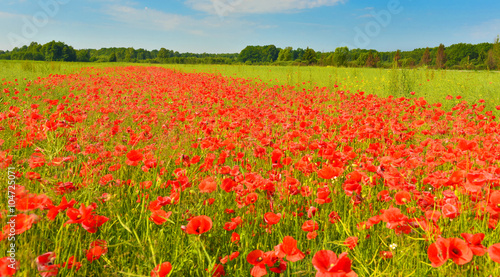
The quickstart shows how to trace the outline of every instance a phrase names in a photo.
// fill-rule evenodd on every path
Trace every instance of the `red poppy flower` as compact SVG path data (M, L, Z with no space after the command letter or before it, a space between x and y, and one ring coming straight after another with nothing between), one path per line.
M199 235L208 231L212 228L212 221L210 217L203 215L199 216L198 216L191 218L191 219L187 225L186 228L185 232L188 234L194 234Z
M199 185L199 188L200 192L205 193L209 193L213 192L217 190L217 184L214 178L210 176L210 177L205 178Z
M126 155L129 160L133 162L139 161L143 159L143 157L142 153L137 150L132 150Z
M73 199L69 202L66 200L65 196L63 196L59 205L57 206L52 207L47 214L47 216L49 219L50 220L54 220L55 218L59 213L60 212L65 210L69 208L73 208L74 204L78 203L77 202L77 201Z
M237 251L234 252L229 255L229 260L231 261L235 259L239 256L240 253Z
M10 217L3 229L3 233L4 237L10 236L11 232L10 233L11 227L15 227L15 234L18 235L23 233L30 229L34 223L38 222L39 219L37 215L33 214L28 215L24 214L17 214L16 217Z
M266 265L273 272L279 273L283 272L286 268L282 259L277 257L273 251L264 252L260 250L252 250L247 256L247 261L254 266L251 270L251 276L255 277L259 277L263 276L267 274ZM279 261L279 265L276 268L275 264Z
M92 242L91 242L89 246L91 248L96 246L100 246L101 247L107 251L107 241L103 240L96 240Z
M389 202L392 198L389 193L389 191L385 190L380 191L377 195L377 199L382 202Z
M16 205L16 209L20 211L29 211L37 209L41 209L42 210L53 206L53 204L51 200L47 195L43 194L30 194L23 197L18 197L21 198L17 201Z
M228 261L229 257L227 255L221 258L219 259L221 260L219 260L221 264L226 264Z
M311 232L319 229L319 227L318 223L313 220L308 220L304 222L302 226L302 230L306 232Z
M312 206L307 210L307 214L308 218L310 218L316 215L316 214L318 210L316 207Z
M168 196L163 197L159 196L158 196L156 200L151 201L148 208L151 211L153 211L161 209L163 206L167 205L172 204L172 198Z
M94 261L98 259L104 254L108 251L104 248L100 246L96 246L94 247L89 249L86 253L87 260L92 263Z
M337 167L327 166L318 171L318 177L325 179L332 179L332 178L340 176L342 172L342 169Z
M126 155L127 157L126 165L136 166L138 165L141 160L142 162L143 157L142 153L137 150L132 150Z
M253 204L257 201L258 197L258 194L256 193L250 193L246 196L245 200L245 204L248 205Z
M404 205L411 201L411 195L409 192L405 191L400 191L396 193L394 197L397 205Z
M448 239L450 243L449 248L449 258L453 260L456 264L461 265L465 264L471 261L473 257L473 253L465 241L459 238L452 238Z
M393 253L390 251L380 251L379 253L380 257L382 257L384 259L391 259L393 257Z
M231 242L235 243L240 241L240 235L238 233L234 232L233 232L231 236Z
M448 203L442 206L442 215L445 217L452 219L456 218L459 214L459 211L456 205L453 205Z
M332 211L329 215L329 219L330 223L334 224L341 220L341 219L337 212L336 211Z
M75 256L71 256L68 260L68 261L63 263L62 267L68 267L66 268L71 269L74 268L76 272L77 271L81 268L82 264L76 260Z
M281 214L276 214L272 212L268 212L264 214L264 220L267 224L272 225L276 224L280 221L281 217Z
M56 254L53 252L48 252L44 254L37 257L35 261L37 268L39 272L42 277L46 277L57 276L59 268L59 264L54 264L54 262L56 258Z
M211 271L210 272L212 277L216 277L225 276L226 274L223 265L219 264L215 264Z
M87 207L82 203L79 209L71 208L67 209L66 214L70 219L71 220L66 221L65 224L77 224L81 223L86 219L92 216L92 212L95 208L92 204Z
M474 234L462 233L461 235L465 240L472 251L474 255L481 256L485 254L486 252L486 247L481 244L485 236L486 235L482 233Z
M312 260L312 265L317 269L316 277L331 277L342 276L353 277L358 275L351 269L351 260L347 257L347 253L345 252L337 256L333 251L329 250L319 250L314 256Z
M429 220L433 220L431 221L437 222L441 216L441 212L437 210L429 210L425 212L425 217Z
M31 180L36 180L41 179L41 175L39 173L35 172L27 172L26 175L27 178Z
M10 257L4 257L0 259L0 276L5 276L5 277L14 275L19 268L19 261L15 261L13 264Z
M234 222L226 222L223 228L227 231L231 231L237 228L239 226Z
M492 192L490 196L487 208L487 211L493 215L495 215L500 214L500 191L496 190Z
M487 249L487 251L491 260L497 263L500 263L500 243L497 243L492 245Z
M226 178L222 180L222 182L221 187L224 191L229 193L237 184L233 179L230 178Z
M265 266L266 265L262 263L265 262L264 257L264 252L261 250L252 250L247 256L247 262L254 266L251 270L251 276L255 277L259 277L263 276L267 274L267 271Z
M432 267L438 267L442 265L448 260L449 254L448 255L449 244L450 244L448 240L444 238L438 238L435 243L431 244L428 249L428 257L431 262Z
M81 224L81 225L84 229L90 233L95 233L97 232L97 228L99 227L109 220L107 217L99 215L93 215L90 217L85 219Z
M172 270L172 266L170 262L163 262L163 263L156 266L150 273L151 277L164 277L168 275L171 271Z
M305 254L297 248L297 242L293 237L289 236L285 236L283 240L283 243L279 244L275 247L275 251L276 255L280 258L286 258L288 261L293 262L299 261L305 257Z
M401 213L400 209L392 207L384 211L380 218L385 222L387 223L387 228L391 229L395 229L396 227L405 225L408 219L405 215Z
M148 218L156 224L159 225L161 225L166 222L171 215L172 213L171 211L167 212L163 210L153 210L152 213L152 215Z
M311 231L313 232L308 232L307 236L306 236L308 240L311 240L317 237L317 232L315 231Z
M348 248L352 250L353 249L357 246L358 242L358 237L352 236L353 237L349 237L344 241L344 245L348 247Z

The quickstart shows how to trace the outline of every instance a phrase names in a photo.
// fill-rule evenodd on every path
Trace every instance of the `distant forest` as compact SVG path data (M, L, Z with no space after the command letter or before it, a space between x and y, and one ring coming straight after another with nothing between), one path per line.
M181 53L163 48L150 51L144 49L124 48L83 49L77 50L65 43L52 41L42 45L36 42L8 51L0 51L0 60L32 60L43 61L118 62L159 63L184 64L237 64L260 65L306 65L380 68L403 67L409 68L422 66L432 68L478 70L491 70L500 69L500 44L498 36L493 43L468 44L464 43L454 44L446 47L442 44L436 47L419 48L412 51L404 51L380 52L375 50L355 49L349 49L345 47L338 47L332 52L321 52L308 48L304 49L288 47L282 49L273 45L259 46L248 46L239 53L219 54L213 54Z

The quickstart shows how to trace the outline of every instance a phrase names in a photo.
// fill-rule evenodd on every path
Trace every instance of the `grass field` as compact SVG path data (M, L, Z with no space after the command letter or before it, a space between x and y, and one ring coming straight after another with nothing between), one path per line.
M319 67L265 66L221 65L168 65L153 65L188 72L204 72L251 79L272 85L277 84L295 86L302 88L326 87L331 90L338 89L353 91L362 91L382 97L390 96L415 98L423 97L431 103L439 102L449 109L459 101L445 101L447 96L461 96L462 100L471 103L476 103L481 99L485 100L486 110L496 111L495 107L500 103L500 71L467 71L422 69L388 69ZM7 80L20 79L19 76L30 79L51 74L63 74L76 71L83 67L91 66L99 68L113 66L130 66L139 64L115 63L79 63L0 61L0 78Z
M500 211L500 129L498 119L500 73L478 72L297 67L131 65L127 64L85 64L72 63L0 62L0 168L0 180L4 183L1 210L0 276L11 276L17 267L17 276L221 276L346 276L500 276L500 232L498 226ZM7 260L12 252L17 262ZM8 223L15 214L15 223Z

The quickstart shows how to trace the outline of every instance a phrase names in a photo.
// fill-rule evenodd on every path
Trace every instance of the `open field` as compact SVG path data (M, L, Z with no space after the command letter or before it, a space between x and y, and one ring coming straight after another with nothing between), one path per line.
M441 102L445 104L446 96L451 95L455 97L461 95L462 99L471 103L476 103L480 98L485 100L486 109L493 110L500 101L500 73L496 71L458 71L427 69L398 69L394 70L366 68L307 67L251 66L198 65L197 65L166 65L165 67L176 69L188 72L199 72L220 73L226 76L235 76L243 78L255 78L262 82L272 84L289 85L293 86L298 85L305 88L326 87L332 90L339 89L353 91L363 91L383 97L387 97L391 95L395 97L423 97L432 103Z
M155 65L185 72L204 72L233 77L250 78L262 83L296 86L302 88L326 87L331 90L338 89L353 91L362 91L382 97L392 96L414 98L423 97L431 103L441 102L446 108L450 108L459 101L444 101L448 95L455 97L460 95L463 101L474 103L481 99L485 100L484 104L487 110L491 110L498 115L495 108L500 102L500 71L467 71L422 69L398 69L394 70L365 68L308 67L284 66L254 66L232 65L169 65ZM142 64L112 63L78 63L15 61L0 61L0 79L12 80L21 76L30 79L51 74L65 74L89 66L97 68L115 66L147 66Z
M77 63L28 63L0 62L0 88L2 105L0 110L0 180L5 183L0 207L3 227L0 258L8 256L10 238L15 237L16 276L136 276L155 276L154 269L160 267L159 276L265 276L500 276L500 232L498 226L500 211L500 128L495 107L500 104L500 73L476 72L298 67L200 66L134 66L103 64L89 68ZM10 276L9 260L0 259L0 275ZM16 218L13 234L9 221L14 214ZM8 187L8 180L15 182L15 187Z

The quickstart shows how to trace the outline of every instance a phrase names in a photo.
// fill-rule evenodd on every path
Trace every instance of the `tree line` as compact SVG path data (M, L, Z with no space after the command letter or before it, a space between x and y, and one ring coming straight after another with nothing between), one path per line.
M468 44L464 43L454 44L446 47L442 44L432 48L420 48L409 51L395 51L381 52L371 49L350 49L346 47L339 47L330 52L321 52L308 48L304 49L300 48L295 49L291 47L279 48L273 45L257 46L248 46L239 53L215 54L181 53L163 48L151 51L143 49L127 48L123 47L119 48L83 49L77 50L65 43L52 41L42 45L36 42L8 51L0 51L0 59L9 60L69 61L88 62L134 62L188 64L238 64L261 65L309 65L351 67L365 67L380 68L403 67L409 68L421 66L444 69L462 69L491 70L500 69L500 44L498 36L493 43Z

